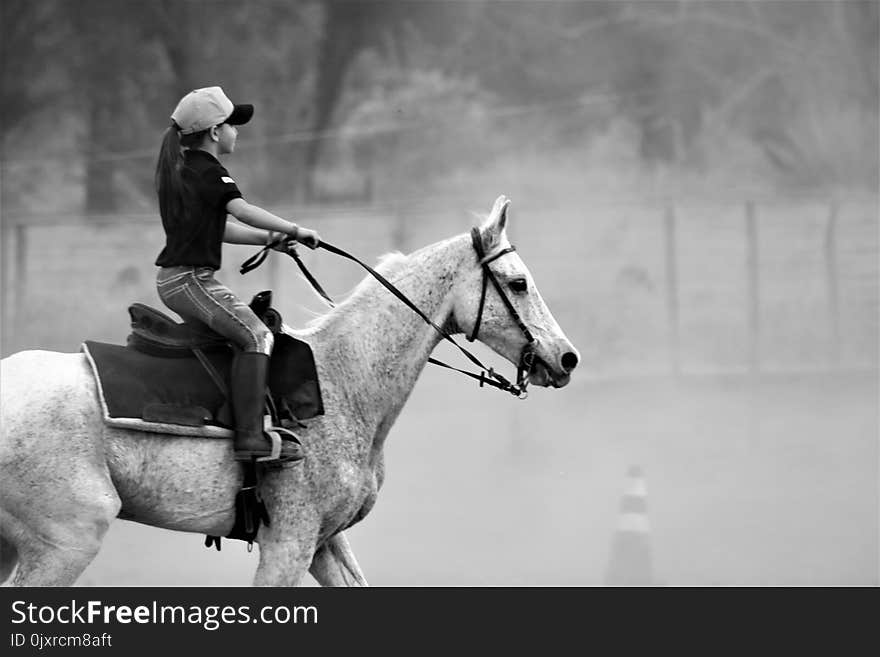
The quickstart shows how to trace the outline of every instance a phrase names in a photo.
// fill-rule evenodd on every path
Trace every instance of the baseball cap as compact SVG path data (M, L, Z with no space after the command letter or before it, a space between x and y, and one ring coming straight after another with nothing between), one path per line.
M181 134L190 134L202 131L225 122L234 125L241 125L246 123L253 117L254 107L250 104L233 104L218 85L193 90L181 99L172 113L171 118L178 127Z

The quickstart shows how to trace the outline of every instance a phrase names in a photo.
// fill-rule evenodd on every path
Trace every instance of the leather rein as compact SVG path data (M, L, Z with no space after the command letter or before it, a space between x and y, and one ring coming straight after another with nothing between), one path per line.
M430 356L428 362L460 373L479 381L481 387L487 385L502 390L524 400L528 396L527 389L534 362L536 341L501 286L489 264L502 256L515 251L515 247L510 246L487 256L484 250L480 233L476 227L471 230L472 244L483 272L481 294L476 321L472 333L466 338L471 342L477 339L482 320L488 286L491 282L520 330L527 341L521 352L517 370L516 384L511 382L492 368L487 367L472 353L460 345L388 280L374 269L349 253L326 242L321 241L317 247L357 263L395 296L417 314L444 339L451 343L482 371L478 374L454 367ZM265 261L270 250L287 238L281 238L268 244L240 265L240 274L247 274ZM287 252L296 262L305 277L314 289L332 308L335 304L308 270L296 251Z

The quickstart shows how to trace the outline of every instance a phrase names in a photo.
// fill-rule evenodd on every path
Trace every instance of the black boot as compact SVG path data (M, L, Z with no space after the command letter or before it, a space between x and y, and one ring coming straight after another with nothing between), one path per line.
M253 458L269 456L272 450L271 440L264 433L265 404L269 361L269 356L261 353L245 352L236 354L232 365L230 393L235 425L234 446L236 460L249 461ZM282 440L280 457L277 462L286 462L303 459L303 454L300 445L292 440ZM289 432L281 430L282 435Z

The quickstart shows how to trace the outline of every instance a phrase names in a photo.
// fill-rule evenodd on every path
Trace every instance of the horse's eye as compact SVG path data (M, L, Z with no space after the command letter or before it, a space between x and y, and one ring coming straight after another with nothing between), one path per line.
M510 281L509 286L512 291L518 293L522 293L526 292L528 287L527 282L525 278L517 278Z

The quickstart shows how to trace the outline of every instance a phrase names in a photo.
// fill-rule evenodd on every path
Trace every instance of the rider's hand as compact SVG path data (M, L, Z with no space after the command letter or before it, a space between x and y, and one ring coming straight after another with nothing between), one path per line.
M312 249L316 249L320 244L320 237L316 231L299 227L296 236L296 241Z
M292 238L284 233L271 231L270 233L268 243L278 242L271 247L274 250L284 253L289 253L296 250L296 241Z

